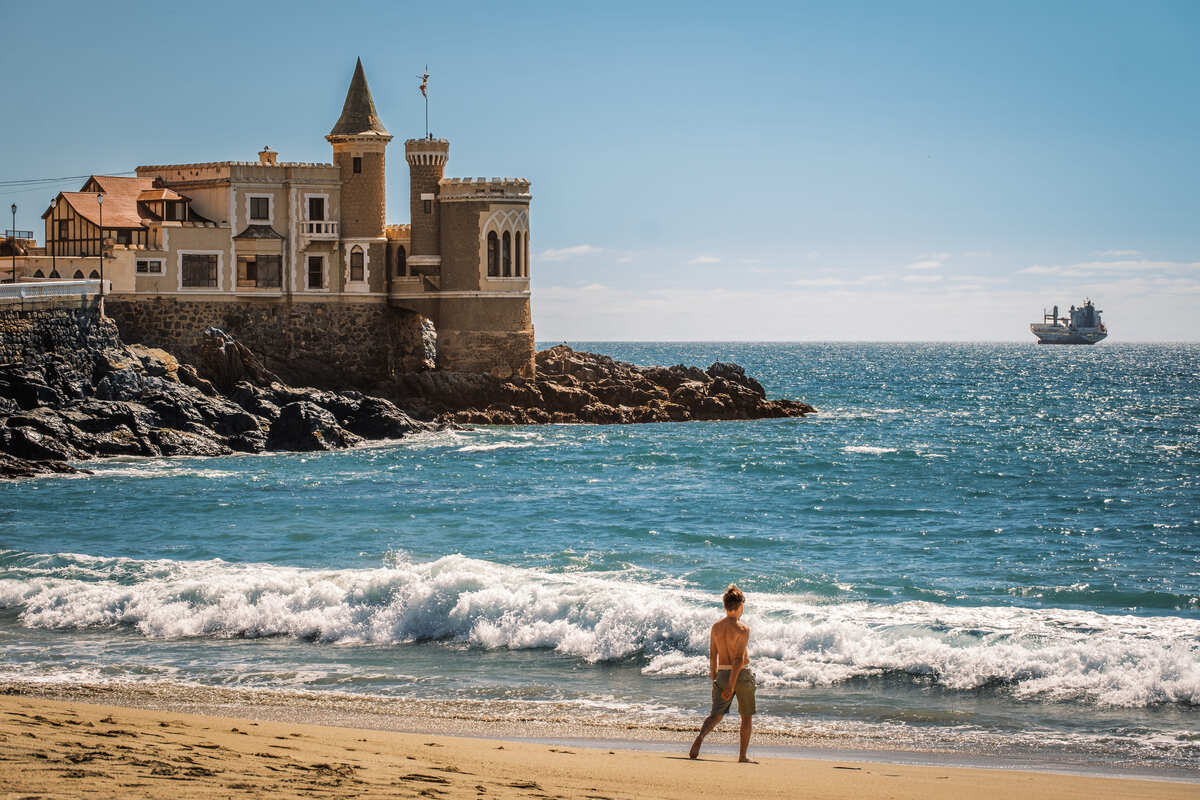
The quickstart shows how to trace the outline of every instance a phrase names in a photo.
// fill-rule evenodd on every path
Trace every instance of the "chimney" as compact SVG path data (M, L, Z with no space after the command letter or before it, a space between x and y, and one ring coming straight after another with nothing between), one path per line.
M265 146L263 150L258 153L260 165L275 165L277 156L278 155L276 151L271 150L269 146Z

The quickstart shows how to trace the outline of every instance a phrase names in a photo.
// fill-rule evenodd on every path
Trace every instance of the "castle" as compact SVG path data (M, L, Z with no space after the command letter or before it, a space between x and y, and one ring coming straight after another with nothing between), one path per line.
M530 182L523 179L445 178L450 142L429 136L404 142L410 180L409 225L386 225L386 153L392 137L380 121L359 59L340 116L326 138L332 147L332 163L285 162L267 147L256 160L139 166L134 177L92 175L78 192L60 192L44 214L45 247L31 248L21 261L26 278L103 278L111 285L105 306L129 339L186 352L200 330L210 324L224 328L265 354L269 366L286 367L292 378L331 383L330 370L338 368L357 377L343 385L376 385L395 372L424 367L505 375L532 375L534 343L530 309ZM436 333L436 357L431 351L430 322Z

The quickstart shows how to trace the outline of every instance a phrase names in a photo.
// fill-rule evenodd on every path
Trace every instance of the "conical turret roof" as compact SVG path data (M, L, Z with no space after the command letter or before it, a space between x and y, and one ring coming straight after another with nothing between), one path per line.
M389 136L388 132L378 117L360 59L357 59L356 67L346 97L341 116L328 136Z

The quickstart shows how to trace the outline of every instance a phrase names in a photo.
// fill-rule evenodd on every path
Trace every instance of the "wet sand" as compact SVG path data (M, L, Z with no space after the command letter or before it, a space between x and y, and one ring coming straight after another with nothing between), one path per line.
M10 695L0 697L0 798L171 797L176 799L255 796L296 797L583 798L675 798L687 800L710 794L759 798L854 798L871 797L943 799L1005 797L1104 800L1110 798L1194 798L1197 784L1005 770L772 757L753 765L737 765L735 757L719 751L692 763L682 753L569 746L521 741L407 733L180 713Z

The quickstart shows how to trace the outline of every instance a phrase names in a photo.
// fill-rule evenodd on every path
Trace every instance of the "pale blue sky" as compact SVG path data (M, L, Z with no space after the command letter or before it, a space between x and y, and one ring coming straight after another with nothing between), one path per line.
M1096 298L1117 340L1200 340L1200 157L1200 4L1192 2L1081 3L605 3L586 10L569 3L386 3L22 4L4 0L5 46L0 61L10 99L0 131L0 180L122 171L140 164L251 158L266 143L288 160L329 160L325 135L338 116L356 56L362 57L380 116L398 140L423 134L423 110L415 76L430 64L432 132L452 140L449 176L524 176L533 180L534 316L539 339L1031 339L1026 328L1045 305ZM82 182L18 193L0 186L0 208L19 203L18 228L33 228L54 192ZM407 221L407 173L397 141L390 163L388 220Z

